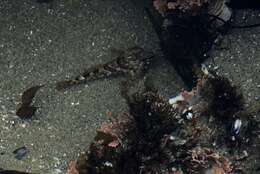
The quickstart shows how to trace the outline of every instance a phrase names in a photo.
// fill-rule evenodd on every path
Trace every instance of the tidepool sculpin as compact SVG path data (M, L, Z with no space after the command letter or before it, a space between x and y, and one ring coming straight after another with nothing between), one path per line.
M62 81L56 83L56 89L59 90L64 90L73 86L77 85L84 84L90 81L101 79L109 77L113 77L121 75L124 75L133 78L145 73L150 63L152 58L154 55L150 52L148 52L143 49L139 47L133 47L123 51L116 50L117 54L117 56L112 60L108 62L103 64L97 65L86 70L80 75L75 77L74 79Z
M73 86L87 83L87 82L104 78L117 76L122 75L129 77L126 85L130 85L128 82L132 82L137 79L141 76L146 72L151 61L154 55L150 52L148 52L143 49L139 47L133 47L124 51L114 50L116 54L115 58L108 62L103 64L97 65L86 70L80 75L70 80L61 81L54 84L56 89L59 90L64 90ZM23 119L28 119L32 117L37 109L37 108L32 105L33 98L34 98L38 90L48 84L41 85L37 85L29 88L23 92L22 97L21 105L17 108L16 115ZM49 84L51 87L53 84Z

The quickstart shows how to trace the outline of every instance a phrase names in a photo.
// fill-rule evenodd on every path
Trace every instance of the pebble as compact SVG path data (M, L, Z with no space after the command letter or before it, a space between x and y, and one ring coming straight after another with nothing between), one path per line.
M19 160L20 160L24 159L27 154L28 154L29 150L24 146L22 147L21 147L13 151L13 155L14 154L16 159Z

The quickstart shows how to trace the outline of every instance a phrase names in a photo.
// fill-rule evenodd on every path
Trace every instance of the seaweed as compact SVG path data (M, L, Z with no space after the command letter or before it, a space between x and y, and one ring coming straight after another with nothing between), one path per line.
M225 4L225 0L218 0L214 1L210 0L153 0L154 14L152 10L147 10L150 18L160 40L161 48L166 58L170 60L175 69L189 89L191 89L196 85L197 77L194 70L209 57L209 53L217 38L218 38L226 33L230 27L227 27L228 22L232 13Z
M167 13L162 17L156 17L156 13L152 13L152 10L147 10L149 16L160 40L161 48L164 54L165 58L169 60L175 69L178 74L190 90L196 85L197 77L194 71L196 67L200 67L201 63L208 58L208 53L212 47L216 38L223 32L220 28L216 28L213 24L215 20L212 20L210 16L200 15L192 16L186 15L181 17L173 13Z
M204 10L207 6L209 4L210 0L154 0L153 3L154 7L161 13L163 14L168 11L178 11L188 13L192 15L195 15L199 13Z
M244 107L243 97L239 90L234 86L225 78L212 73L202 75L198 81L197 86L191 91L181 91L180 96L170 102L156 92L147 90L129 95L126 99L129 106L129 113L120 114L117 118L112 119L110 123L104 123L97 131L96 137L90 146L88 151L79 157L75 165L79 174L141 174L176 174L180 173L191 174L204 174L211 173L230 174L236 172L243 173L243 169L246 159L244 155L237 156L242 146L234 146L234 142L245 144L249 142L244 141L238 142L239 139L234 140L232 145L229 140L230 132L229 125L233 123L235 117L243 120L242 129L239 135L242 139L248 139L247 131L251 132L251 126L246 123L252 121L250 117L240 117L239 113L246 115ZM221 106L222 99L226 104ZM190 113L189 118L185 113ZM224 154L223 149L228 149Z
M160 142L157 136L161 137L164 133L170 131L167 129L156 132L160 129L159 125L148 124L150 120L153 123L165 121L158 117L152 115L156 109L154 105L149 107L149 103L139 103L139 96L135 96L133 101L128 101L134 105L139 107L131 112L135 115L124 114L119 117L111 123L106 123L101 126L101 129L99 129L94 143L90 146L90 150L87 154L87 161L84 154L77 162L77 167L80 173L106 173L110 174L115 173L136 173L136 171L143 170L142 166L148 159L149 155L149 151L153 149L157 149ZM160 112L164 113L169 112L174 113L168 104L169 108L160 105ZM147 93L146 97L152 100L157 100L155 95ZM160 153L155 153L154 158L159 157ZM172 118L167 118L170 120L174 120L174 114ZM139 113L145 109L145 113ZM175 124L174 122L169 124ZM140 110L138 108L141 107ZM154 141L154 143L150 142Z
M237 86L233 86L227 78L214 74L209 76L205 76L201 79L199 83L201 83L199 87L198 88L198 92L200 96L206 100L207 100L209 106L209 110L212 114L221 119L225 119L234 118L236 114L237 113L244 110L244 106L245 102L243 96L241 92L238 88Z

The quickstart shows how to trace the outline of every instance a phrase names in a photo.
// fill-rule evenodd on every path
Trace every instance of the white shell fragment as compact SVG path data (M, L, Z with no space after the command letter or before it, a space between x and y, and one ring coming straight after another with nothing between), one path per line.
M236 119L233 126L233 130L236 135L239 134L241 126L242 126L242 121L240 119Z
M77 78L80 80L85 80L85 77L81 75Z
M190 120L191 119L193 118L193 115L190 111L186 116L186 118Z
M107 161L103 164L108 167L113 167L113 164L111 162Z
M184 101L184 97L181 95L179 95L175 97L169 99L169 104L173 105L177 103L179 101Z
M201 64L201 69L204 74L207 75L209 74L209 72L206 66L207 65Z

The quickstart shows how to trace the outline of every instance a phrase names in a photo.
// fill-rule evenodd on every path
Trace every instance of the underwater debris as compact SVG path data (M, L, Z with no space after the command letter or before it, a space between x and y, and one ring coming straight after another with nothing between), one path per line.
M106 63L99 65L97 65L88 69L80 75L71 80L67 80L59 82L56 83L56 89L60 91L64 90L73 86L74 86L87 83L87 82L105 78L109 77L113 77L117 76L124 75L128 76L130 78L137 77L145 73L148 68L148 67L151 62L151 60L154 56L154 54L150 52L148 52L143 49L139 47L133 47L124 51L118 50L115 52L117 53L116 58Z
M188 155L189 154L184 160L187 166L188 172L189 173L195 174L197 173L199 174L204 173L203 170L206 173L210 173L210 170L217 173L218 172L221 174L227 174L232 172L233 170L230 160L229 160L221 154L214 152L214 150L207 148L196 147L193 149L188 151Z
M29 88L23 92L20 107L17 109L16 114L16 115L23 119L29 119L33 116L37 109L38 108L31 105L34 98L37 92L43 85L38 85Z
M14 154L16 159L21 160L25 158L25 157L29 152L29 150L24 146L22 147L21 147L13 151L13 155Z

